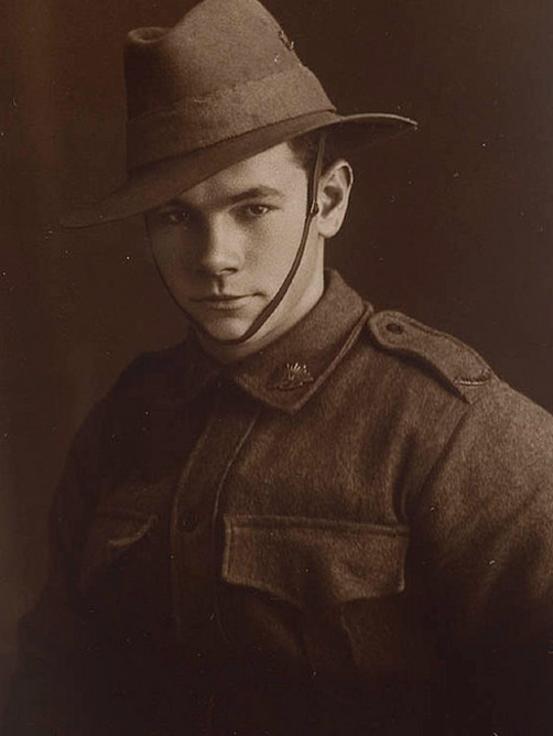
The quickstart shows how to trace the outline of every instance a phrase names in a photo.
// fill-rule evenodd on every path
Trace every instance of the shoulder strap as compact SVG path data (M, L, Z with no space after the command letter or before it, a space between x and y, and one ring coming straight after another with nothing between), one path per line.
M482 357L474 350L459 340L445 333L433 329L399 312L393 311L381 311L373 314L368 321L369 330L380 347L390 352L413 358L429 367L443 379L460 396L470 403L475 401L480 391L492 378L494 374Z

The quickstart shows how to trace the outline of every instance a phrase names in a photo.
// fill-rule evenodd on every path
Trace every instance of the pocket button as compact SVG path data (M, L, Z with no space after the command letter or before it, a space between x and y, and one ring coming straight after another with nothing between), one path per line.
M181 518L180 523L180 527L182 531L190 533L194 531L197 527L199 523L199 515L195 512L191 511L184 514Z

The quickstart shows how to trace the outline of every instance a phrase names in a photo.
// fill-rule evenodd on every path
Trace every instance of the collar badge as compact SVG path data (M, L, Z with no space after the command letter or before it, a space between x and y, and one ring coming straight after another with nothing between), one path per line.
M314 378L310 372L308 366L302 363L295 362L293 363L286 363L280 370L275 380L270 384L271 388L283 391L293 390L301 387L306 384L314 382Z

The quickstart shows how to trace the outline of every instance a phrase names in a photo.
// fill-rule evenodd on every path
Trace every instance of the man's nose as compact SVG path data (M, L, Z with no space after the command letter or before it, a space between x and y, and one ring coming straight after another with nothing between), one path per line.
M196 262L196 271L204 273L218 275L235 272L239 270L243 262L243 249L240 235L225 218L218 218L205 223L198 247Z

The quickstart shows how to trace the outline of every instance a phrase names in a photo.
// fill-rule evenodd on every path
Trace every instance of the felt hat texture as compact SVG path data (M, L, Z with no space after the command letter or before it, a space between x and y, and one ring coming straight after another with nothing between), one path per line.
M123 185L100 201L66 215L61 222L67 227L82 227L120 219L150 210L229 166L285 141L316 129L330 127L349 144L364 144L413 129L417 123L407 118L389 113L339 114L317 78L298 58L294 45L270 13L256 0L204 0L195 6L172 28L147 27L133 30L128 34L125 50L125 74L127 101L127 178Z

